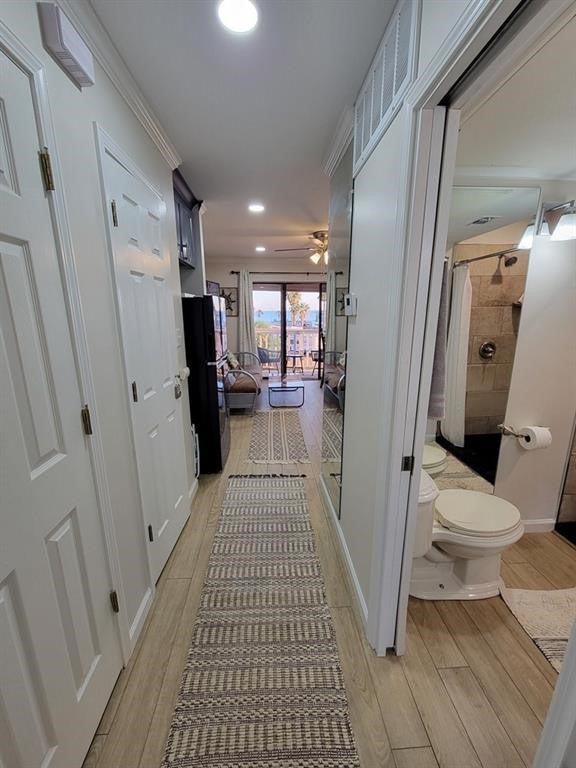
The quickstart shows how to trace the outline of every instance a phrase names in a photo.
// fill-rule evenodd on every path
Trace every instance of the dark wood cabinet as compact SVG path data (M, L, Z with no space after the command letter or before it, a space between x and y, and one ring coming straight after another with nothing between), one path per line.
M200 248L199 213L201 201L196 198L186 183L179 171L174 171L173 177L178 257L181 264L193 269L197 266Z

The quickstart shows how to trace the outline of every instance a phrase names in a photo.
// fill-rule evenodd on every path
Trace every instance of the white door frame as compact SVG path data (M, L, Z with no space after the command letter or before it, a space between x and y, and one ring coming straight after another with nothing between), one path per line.
M430 329L436 328L442 271L436 260L444 256L437 252L432 263L430 237L424 237L426 225L424 210L418 209L427 185L430 162L410 163L420 147L426 146L428 125L424 112L435 108L503 25L519 4L519 0L472 0L425 71L410 88L405 97L406 131L411 138L404 162L405 195L401 207L404 215L399 228L404 235L406 258L403 303L404 311L398 358L399 364L395 390L397 405L390 452L398 462L391 476L396 478L392 488L381 489L383 501L380 514L375 522L368 625L368 638L380 655L393 646L399 655L405 651L406 614L414 539L422 446L425 438L427 408L432 370L435 336ZM487 68L502 74L509 70L511 59L518 59L529 46L574 5L573 0L543 0L540 8L522 31ZM402 502L406 497L406 489L400 476L400 459L412 444L416 464L408 489L408 504ZM449 211L439 209L437 204L431 209L437 230L446 229ZM449 119L447 127L452 142L456 140L453 120ZM406 302L410 296L418 297L414 312ZM433 273L419 267L430 258ZM430 142L429 162L439 146ZM406 399L408 392L412 398L418 392L417 404ZM460 110L462 103L451 105ZM423 328L429 329L424 340ZM412 327L417 336L407 331Z
M44 65L4 23L0 20L0 48L28 77L35 102L38 119L38 132L41 144L49 149L51 159L55 190L46 193L55 234L56 244L64 281L63 287L71 329L71 336L81 399L89 405L94 432L89 441L89 455L96 491L98 507L106 545L111 590L116 589L120 599L120 610L116 620L124 662L128 661L132 648L129 636L120 566L119 550L115 530L110 493L105 466L104 451L87 340L86 330L67 208L64 193L64 181L52 118Z

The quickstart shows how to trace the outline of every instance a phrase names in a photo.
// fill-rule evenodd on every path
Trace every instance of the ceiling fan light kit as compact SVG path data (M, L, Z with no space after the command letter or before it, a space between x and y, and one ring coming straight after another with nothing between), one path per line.
M275 249L275 252L287 252L306 251L311 252L309 258L316 265L323 259L324 263L327 264L329 259L328 250L328 232L325 230L317 230L308 235L308 238L315 243L314 247L306 246L308 247L288 248Z

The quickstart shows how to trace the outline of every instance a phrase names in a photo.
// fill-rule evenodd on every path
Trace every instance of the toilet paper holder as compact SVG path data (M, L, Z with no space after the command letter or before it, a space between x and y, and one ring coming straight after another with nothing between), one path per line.
M508 426L504 424L497 425L497 429L502 432L503 435L513 436L517 438L521 438L524 436L521 434L512 427Z

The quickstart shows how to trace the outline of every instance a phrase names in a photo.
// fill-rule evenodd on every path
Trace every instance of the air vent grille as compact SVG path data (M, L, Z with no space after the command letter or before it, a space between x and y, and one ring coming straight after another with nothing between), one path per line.
M355 105L354 174L358 172L401 106L404 93L415 77L417 20L421 4L416 0L402 0L395 9Z

